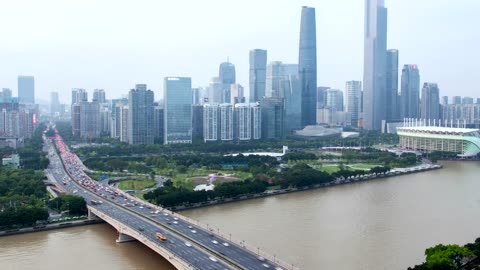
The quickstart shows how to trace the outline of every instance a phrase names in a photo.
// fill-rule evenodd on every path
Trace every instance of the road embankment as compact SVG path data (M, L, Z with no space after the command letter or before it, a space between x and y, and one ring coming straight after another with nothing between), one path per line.
M104 223L104 221L102 220L77 220L73 221L70 221L66 222L49 224L43 225L39 225L32 227L20 228L16 229L12 229L0 231L0 237L5 236L15 235L22 234L38 232L43 231L54 230L73 227L91 225L95 224Z

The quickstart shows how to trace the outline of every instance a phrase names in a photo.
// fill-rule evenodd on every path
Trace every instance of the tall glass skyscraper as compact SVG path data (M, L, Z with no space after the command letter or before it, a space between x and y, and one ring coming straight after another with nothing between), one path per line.
M187 77L166 77L164 80L164 144L187 143L192 143L192 95L191 78Z
M346 86L345 93L346 91L345 107L345 111L350 113L351 115L351 125L355 127L358 125L359 116L361 111L361 94L362 90L361 81L348 81L346 82Z
M129 144L154 144L154 124L153 120L154 116L154 95L153 91L147 89L146 84L137 84L135 89L130 90L129 95L128 125L128 140Z
M230 89L231 85L236 83L236 78L235 65L229 62L225 62L220 64L219 71L219 77L220 81L222 84L222 103L229 103L231 100L231 94Z
M34 92L35 94L34 87L34 77L32 76L18 76L18 96L20 103L29 103L34 104L35 102L35 98Z
M401 85L401 118L420 118L420 79L419 70L417 65L404 65L402 70Z
M399 54L398 50L393 49L387 51L387 56L386 79L386 88L387 92L386 101L386 114L387 112L386 120L392 120L399 119L399 115L398 88L398 80L399 58Z
M315 9L310 7L303 6L301 16L299 51L299 73L300 85L302 96L301 106L302 122L303 126L316 124L316 102L317 80L317 68L316 45L316 28Z
M250 102L257 102L261 100L265 96L266 84L266 75L267 55L267 51L260 49L255 49L250 51L249 56L249 80Z
M424 83L422 90L421 97L421 118L426 119L433 121L433 119L440 119L440 98L438 85L435 83Z
M386 85L386 69L387 21L387 10L384 6L384 0L365 0L365 22L364 45L364 78L363 115L363 127L368 130L381 130L381 121L387 118L386 108L386 98L387 94Z

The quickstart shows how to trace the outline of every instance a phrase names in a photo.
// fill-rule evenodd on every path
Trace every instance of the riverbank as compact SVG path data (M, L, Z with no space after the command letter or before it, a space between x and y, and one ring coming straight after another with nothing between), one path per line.
M201 208L223 204L268 197L277 195L310 190L354 183L363 182L376 179L393 177L398 176L434 170L443 168L443 165L437 165L423 164L423 165L411 168L397 169L391 171L384 174L375 174L363 175L345 179L337 179L332 182L297 188L293 188L281 189L266 191L262 193L245 195L232 198L221 199L198 203L186 206L180 206L167 208L168 210L179 212L192 209Z
M32 227L23 228L0 231L0 237L13 235L31 233L43 231L54 230L74 227L90 225L104 223L104 221L102 220L75 220L77 221L72 221L59 223L47 224L43 225L39 225Z

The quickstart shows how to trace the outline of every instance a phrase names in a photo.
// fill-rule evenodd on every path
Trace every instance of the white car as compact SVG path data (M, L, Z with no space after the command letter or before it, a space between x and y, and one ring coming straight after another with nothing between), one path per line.
M217 244L218 244L218 241L214 240L212 240L212 243Z
M178 224L178 221L173 221L174 224Z
M230 245L226 242L225 242L222 244L226 247L228 247Z
M192 247L192 244L188 242L185 242L185 245L188 247Z
M261 265L265 268L269 268L271 267L267 264L265 263Z
M191 230L191 232L195 234L196 233L198 232L195 230Z
M219 261L214 257L210 256L209 259L214 262L215 262Z

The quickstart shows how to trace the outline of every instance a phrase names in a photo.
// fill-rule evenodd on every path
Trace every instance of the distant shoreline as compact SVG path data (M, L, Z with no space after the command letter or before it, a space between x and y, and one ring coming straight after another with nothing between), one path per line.
M22 234L32 233L36 232L54 230L82 226L98 224L105 222L102 220L92 220L84 219L86 220L67 221L69 222L55 223L51 224L39 225L32 227L5 230L0 232L0 237L15 235Z
M198 203L187 206L167 207L166 209L177 212L200 208L241 201L262 198L284 194L322 188L330 187L349 184L363 182L376 179L393 177L398 176L440 169L443 168L442 164L434 167L422 168L415 169L411 171L406 171L391 173L387 175L378 175L358 178L352 180L348 179L340 182L332 182L321 184L317 184L310 186L295 188L280 189L262 193L245 195L234 198L220 199L208 201L209 202Z

